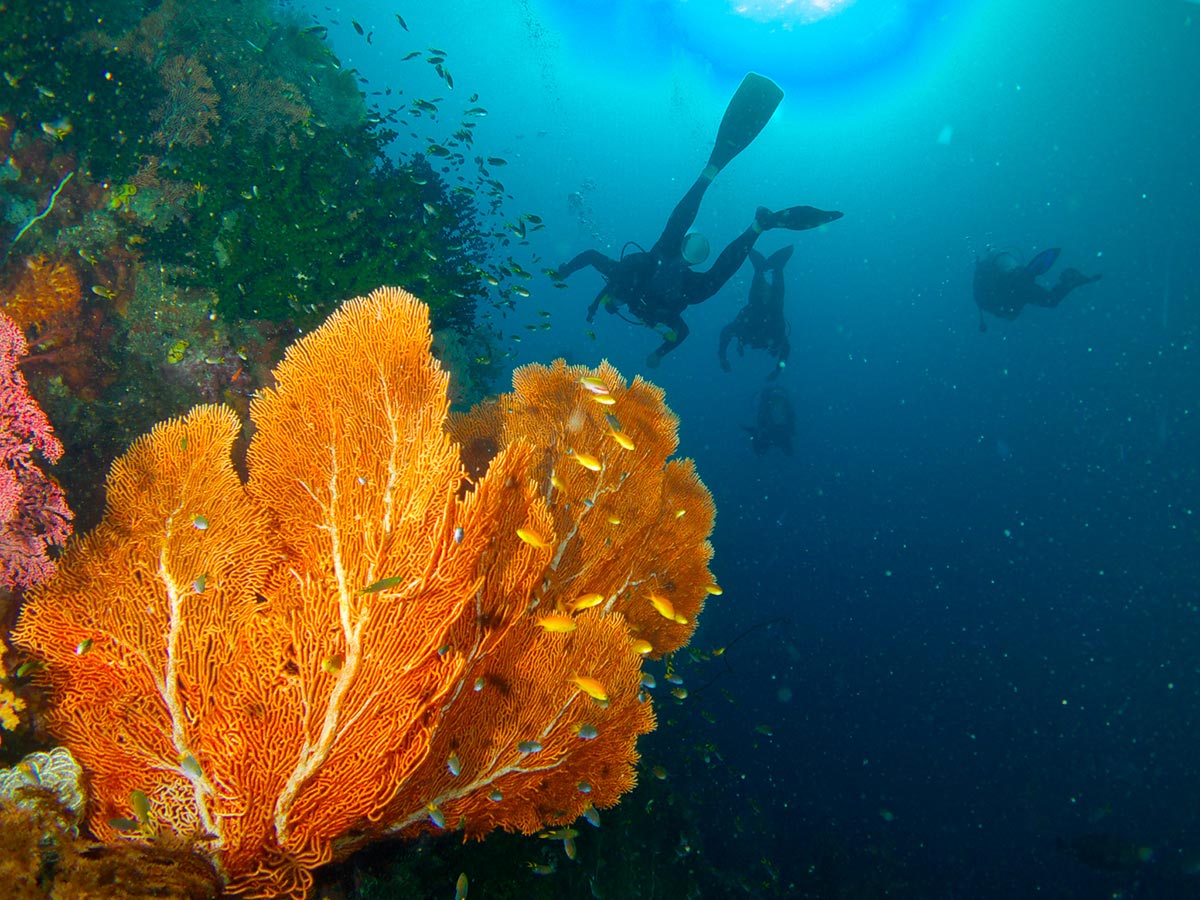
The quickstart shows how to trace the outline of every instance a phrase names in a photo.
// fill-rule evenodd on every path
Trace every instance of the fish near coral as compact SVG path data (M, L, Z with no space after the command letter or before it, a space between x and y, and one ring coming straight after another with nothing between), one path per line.
M243 482L230 458L242 424L229 408L205 406L155 427L111 467L105 518L87 538L70 545L55 576L28 596L13 640L44 663L34 677L50 694L47 728L81 763L91 786L88 828L103 841L127 840L112 823L137 816L148 830L181 834L218 866L232 895L305 897L313 882L312 870L379 838L454 827L478 837L497 827L529 833L613 803L634 784L637 738L655 725L651 704L639 700L642 656L629 650L636 633L664 653L687 642L709 583L711 499L688 465L666 460L675 447L675 423L652 385L626 387L611 367L601 373L622 403L622 421L639 435L639 453L594 473L576 465L565 477L573 494L604 490L634 537L617 536L586 504L548 504L548 463L571 447L556 404L581 410L575 432L595 447L607 427L596 405L578 406L580 372L561 366L528 368L514 382L513 413L470 485L448 418L447 376L431 356L427 307L402 290L384 289L349 302L292 348L250 410L255 427ZM622 594L623 586L650 573L669 573L671 599L690 624L645 615L646 601ZM551 631L538 621L561 615L581 584L614 601L572 613L574 631ZM517 532L556 538L552 553L530 547Z

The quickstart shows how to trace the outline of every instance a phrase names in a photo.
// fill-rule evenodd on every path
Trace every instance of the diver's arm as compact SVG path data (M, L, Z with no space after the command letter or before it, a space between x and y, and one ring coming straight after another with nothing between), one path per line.
M669 329L664 333L664 341L656 350L647 357L646 363L651 368L656 368L663 357L676 348L685 340L689 333L689 329L678 313L672 313L662 318L661 323Z
M618 262L593 249L582 252L568 262L561 265L555 270L560 279L565 279L579 269L590 265L607 279L617 267Z
M590 323L594 321L594 317L601 303L604 301L609 312L616 312L617 307L611 296L608 286L606 285L596 296L587 309L586 321Z

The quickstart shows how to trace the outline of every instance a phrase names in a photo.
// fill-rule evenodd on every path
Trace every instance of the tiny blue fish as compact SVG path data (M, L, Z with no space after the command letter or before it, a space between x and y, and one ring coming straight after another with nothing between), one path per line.
M586 821L593 826L599 828L601 824L600 816L597 810L592 806L590 805L584 809L583 814Z
M428 813L430 820L437 828L445 828L445 816L441 809L434 803L427 804Z
M584 780L579 782L577 786L578 790L582 793L586 794L591 793L592 787L588 781Z
M453 531L454 542L457 544L461 543L464 537L465 532L462 526L456 526Z
M518 751L524 754L538 752L542 750L542 745L539 741L533 740L535 741L522 741L518 742L517 747Z
M493 802L499 802L503 800L503 793L499 790L494 790L488 795L488 799Z
M599 733L595 725L585 724L580 726L577 733L579 738L585 740L591 740L596 738Z
M447 769L452 776L457 777L461 771L461 763L456 753L452 752L447 761Z

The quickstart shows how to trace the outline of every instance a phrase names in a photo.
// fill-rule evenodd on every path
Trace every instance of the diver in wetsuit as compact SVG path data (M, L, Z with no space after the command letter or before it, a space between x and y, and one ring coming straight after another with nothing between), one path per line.
M764 454L773 447L779 447L786 455L791 456L793 452L792 440L795 433L795 413L788 393L783 387L776 385L764 387L759 396L755 426L742 426L751 436L751 446L756 455Z
M752 249L748 255L755 269L747 304L740 310L733 322L726 325L721 331L718 352L721 368L727 372L732 371L726 353L730 342L736 337L738 356L743 355L744 347L767 350L778 361L767 379L773 380L785 366L790 352L787 323L783 311L784 289L783 268L793 252L793 247L789 245L766 258ZM773 273L769 283L767 273Z
M1075 288L1098 281L1102 276L1086 276L1074 268L1064 270L1053 288L1046 288L1035 280L1048 271L1060 254L1060 248L1051 248L1038 253L1027 265L1021 266L1013 255L1006 251L992 252L982 259L977 259L973 285L974 299L980 314L980 331L987 331L987 324L982 313L986 312L1006 320L1015 320L1026 305L1055 307Z
M680 313L714 295L743 263L760 233L773 227L804 231L838 219L843 213L799 205L775 212L759 206L751 225L721 252L713 266L703 273L692 269L708 256L708 242L701 234L689 233L705 191L719 172L755 138L770 118L782 98L782 90L769 79L752 73L746 75L726 110L707 166L672 212L664 230L650 250L624 255L617 261L595 250L584 251L555 270L564 279L582 267L592 265L606 280L606 285L587 309L590 322L601 304L612 314L624 306L642 323L661 332L664 341L645 361L652 369L685 339L689 330Z

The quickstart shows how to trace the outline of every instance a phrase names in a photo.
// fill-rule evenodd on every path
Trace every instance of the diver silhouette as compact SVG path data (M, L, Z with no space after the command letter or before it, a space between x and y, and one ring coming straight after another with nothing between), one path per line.
M718 355L721 367L726 372L731 371L727 351L730 342L736 338L738 355L742 356L746 346L756 349L763 349L776 358L776 364L767 378L772 381L785 366L790 352L788 329L783 310L784 292L783 269L795 249L789 245L765 258L755 250L750 250L749 257L755 269L747 302L732 322L723 327L719 340ZM768 272L772 275L769 283L767 277Z
M1004 320L1015 320L1026 305L1055 307L1075 288L1098 281L1102 276L1086 276L1074 268L1064 270L1053 288L1047 288L1038 283L1036 279L1047 272L1058 258L1061 248L1052 248L1042 251L1023 267L1008 251L993 251L981 259L977 259L973 285L974 300L979 310L980 331L987 332L984 311Z
M702 198L717 174L752 142L772 116L784 92L769 79L752 73L746 75L725 111L708 164L672 212L660 237L649 250L626 254L615 260L593 249L581 253L555 270L564 279L582 267L593 266L606 280L606 284L587 309L589 323L602 303L611 314L625 306L638 322L659 331L664 342L645 360L652 369L687 337L689 330L681 315L684 309L712 297L740 267L761 232L771 229L807 230L841 218L843 213L799 205L774 212L759 206L749 227L722 250L712 267L701 273L692 269L707 259L710 245L704 235L689 231L696 218Z
M770 385L763 388L759 395L755 425L742 427L751 435L751 446L756 455L764 454L773 447L777 447L790 457L793 452L792 440L795 433L795 415L789 394L782 386Z

